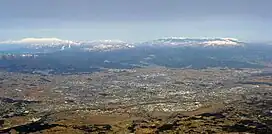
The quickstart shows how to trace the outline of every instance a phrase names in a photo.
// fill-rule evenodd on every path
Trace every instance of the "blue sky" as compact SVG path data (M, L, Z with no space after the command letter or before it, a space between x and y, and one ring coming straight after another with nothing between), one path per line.
M129 41L139 41L155 39L157 38L171 36L196 37L232 37L247 41L271 41L272 29L270 25L272 24L272 0L0 0L0 40L13 40L29 37L54 37L73 40L119 39Z

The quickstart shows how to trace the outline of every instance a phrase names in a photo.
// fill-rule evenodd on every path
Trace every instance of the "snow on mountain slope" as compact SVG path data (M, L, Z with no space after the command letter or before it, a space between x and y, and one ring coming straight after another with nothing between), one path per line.
M97 40L95 41L90 41L86 42L81 46L84 46L84 49L82 50L89 51L107 51L121 49L126 49L135 47L135 46L126 42L119 40Z
M49 52L69 50L74 50L72 49L87 51L109 51L116 50L133 48L139 46L146 46L144 45L153 46L181 46L204 47L219 47L238 46L242 46L246 43L241 42L236 39L232 38L193 38L173 37L169 37L167 38L163 38L150 41L142 43L128 43L124 41L118 40L106 40L84 41L78 41L64 40L56 38L26 38L19 40L4 41L0 42L0 48L11 48L18 46L21 48L34 49L43 52Z
M33 45L37 46L42 45L46 46L59 45L70 44L77 45L80 43L68 40L63 40L56 38L23 38L25 39L18 40L4 41L0 42L0 44L16 44L29 45Z
M206 47L211 46L243 46L244 43L240 42L236 39L232 38L192 38L174 37L167 37L169 38L164 38L151 41L143 43L144 44L155 46L157 45L161 45L166 46L164 45L177 46L202 46Z
M40 49L47 49L56 50L54 51L60 50L62 51L67 49L71 49L75 48L87 51L99 51L120 49L131 48L135 46L120 40L106 40L86 41L76 41L64 40L56 38L23 38L25 39L10 41L4 41L0 42L0 45L3 44L6 46L10 45L10 47L16 45L27 48Z
M89 41L90 44L127 44L127 42L120 40L95 40L93 41Z

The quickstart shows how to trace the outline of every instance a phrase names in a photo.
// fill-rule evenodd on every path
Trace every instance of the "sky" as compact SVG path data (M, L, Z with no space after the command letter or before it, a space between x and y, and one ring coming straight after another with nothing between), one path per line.
M113 39L118 39L126 41L142 41L155 39L163 37L177 36L180 37L230 37L237 38L244 41L272 41L271 34L272 36L272 17L271 0L0 0L0 40L17 40L21 38L34 37L53 37L71 40L90 40Z

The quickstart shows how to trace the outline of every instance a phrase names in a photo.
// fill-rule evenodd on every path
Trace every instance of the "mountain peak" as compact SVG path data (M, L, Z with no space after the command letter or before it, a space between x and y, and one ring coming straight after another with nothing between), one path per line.
M210 37L212 38L206 37L198 37L200 38L192 37L180 37L174 36L172 37L165 37L157 39L159 40L172 40L170 39L177 40L227 40L238 41L240 40L236 38L226 37L220 38L222 37Z
M152 42L147 42L144 44L157 45L163 45L180 46L202 46L206 47L211 46L241 46L244 44L241 42L237 40L239 39L231 38L194 38L176 37L166 37L168 38L163 38L151 41Z
M0 42L2 44L27 44L36 45L49 44L53 45L56 44L54 45L61 44L76 44L76 42L68 40L64 40L57 38L24 38L20 40L14 40L4 41Z
M59 42L63 41L63 40L56 38L25 38L18 41L21 42L43 42L41 43L48 42Z

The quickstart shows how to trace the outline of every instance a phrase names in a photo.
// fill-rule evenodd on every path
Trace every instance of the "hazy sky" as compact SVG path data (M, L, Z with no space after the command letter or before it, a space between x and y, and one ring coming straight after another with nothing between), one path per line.
M0 40L17 39L28 37L54 37L66 39L77 40L112 39L119 39L129 41L137 41L148 40L170 36L195 37L234 37L242 40L255 41L272 41L271 34L272 36L272 17L271 0L0 0Z

